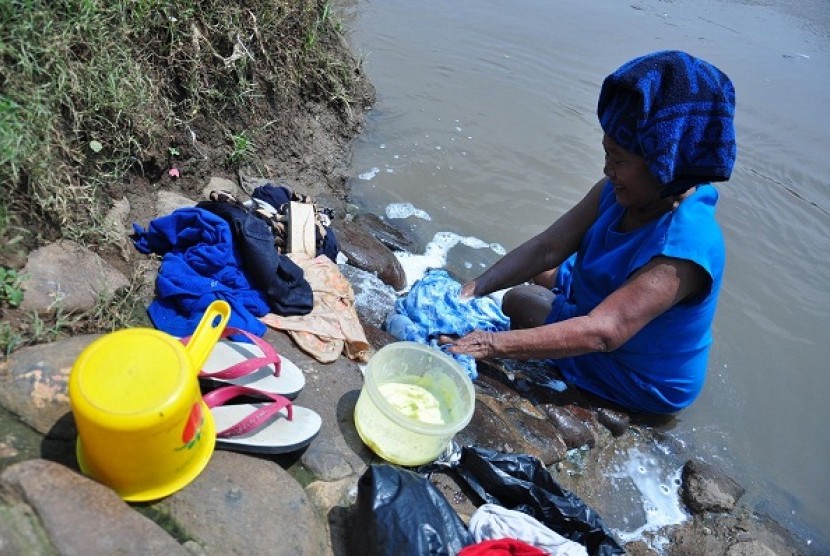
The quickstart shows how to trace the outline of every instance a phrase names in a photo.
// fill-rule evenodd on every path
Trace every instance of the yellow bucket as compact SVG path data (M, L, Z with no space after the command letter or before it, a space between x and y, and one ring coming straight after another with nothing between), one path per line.
M179 490L194 480L207 464L213 452L216 440L215 427L209 408L202 402L197 375L221 335L230 316L230 308L225 301L215 301L207 309L187 346L171 335L151 328L124 329L103 336L86 347L75 361L69 377L69 398L78 432L76 452L79 465L83 473L110 487L125 500L135 502L159 499Z

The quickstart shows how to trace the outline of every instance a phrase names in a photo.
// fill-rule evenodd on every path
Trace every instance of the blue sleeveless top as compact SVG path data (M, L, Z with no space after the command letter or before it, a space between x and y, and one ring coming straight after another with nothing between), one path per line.
M711 276L710 288L694 299L681 302L656 318L615 351L607 353L593 353L556 360L565 378L573 384L632 409L655 413L673 413L691 404L703 388L712 336L711 331L725 263L725 248L722 233L715 219L715 208L718 198L717 190L710 185L701 185L675 209L630 232L617 231L625 210L617 203L609 180L602 191L598 216L583 238L579 251L561 266L556 285L561 293L556 297L547 323L587 314L638 270L657 255L693 261Z

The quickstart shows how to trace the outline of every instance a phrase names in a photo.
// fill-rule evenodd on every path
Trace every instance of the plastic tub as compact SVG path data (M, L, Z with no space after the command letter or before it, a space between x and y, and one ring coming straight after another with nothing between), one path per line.
M356 405L354 415L356 428L363 442L378 455L389 462L405 466L416 466L433 461L446 449L455 434L466 426L472 418L475 401L474 387L465 370L452 358L436 349L413 342L395 342L379 350L368 362L365 373L365 381ZM400 403L392 403L383 392L401 385L426 390L430 404L438 403L436 410L414 416L412 411L402 411ZM440 410L440 423L425 421L433 421Z

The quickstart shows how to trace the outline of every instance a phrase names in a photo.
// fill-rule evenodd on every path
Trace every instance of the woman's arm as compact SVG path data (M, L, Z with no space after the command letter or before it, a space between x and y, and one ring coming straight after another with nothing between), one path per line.
M507 254L476 279L464 285L461 293L462 297L480 296L525 282L543 271L556 267L578 249L583 237L597 216L601 191L605 184L606 179L602 178L588 193L583 199L545 230Z
M655 318L681 301L700 293L708 285L709 276L701 267L690 261L665 257L656 257L642 268L587 315L535 328L502 332L489 332L475 331L450 343L449 352L470 355L476 358L501 357L521 360L566 357L592 352L608 352L617 349Z

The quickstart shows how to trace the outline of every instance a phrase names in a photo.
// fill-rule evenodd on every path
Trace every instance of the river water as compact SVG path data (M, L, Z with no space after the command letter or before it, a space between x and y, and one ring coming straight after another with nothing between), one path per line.
M830 493L828 413L830 337L830 154L830 4L823 0L694 1L538 0L461 0L424 3L399 0L351 0L344 11L352 45L364 60L364 68L379 97L354 151L351 185L355 202L411 231L425 251L406 265L411 280L418 277L418 264L446 265L461 281L473 278L502 254L543 229L573 205L601 175L603 159L595 107L602 78L628 59L658 49L682 49L715 63L733 79L737 93L738 160L731 181L722 185L718 216L727 240L728 264L718 312L707 383L699 400L672 423L669 434L737 478L748 489L743 500L795 530L822 552L830 552L826 527L830 521Z

